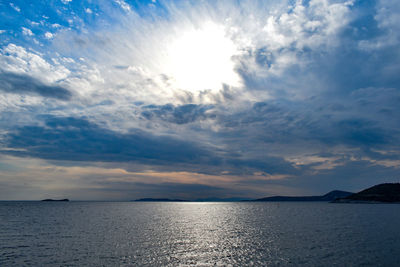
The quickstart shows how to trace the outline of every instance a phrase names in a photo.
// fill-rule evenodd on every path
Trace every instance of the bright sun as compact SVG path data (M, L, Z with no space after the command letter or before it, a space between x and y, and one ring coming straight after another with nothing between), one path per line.
M237 51L233 42L225 36L225 32L223 27L210 22L203 25L203 27L185 32L176 39L172 41L167 50L167 72L172 77L177 88L194 92L206 89L219 90L224 83L234 86L238 86L240 82L238 75L234 70L234 64L231 58Z

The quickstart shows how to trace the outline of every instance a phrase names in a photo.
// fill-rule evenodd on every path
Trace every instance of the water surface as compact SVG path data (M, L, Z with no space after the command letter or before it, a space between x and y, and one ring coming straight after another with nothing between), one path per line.
M300 266L398 266L400 259L400 205L380 204L281 203L180 203L96 202L0 202L0 266L18 266L22 265L43 266L175 266L197 265L202 266Z

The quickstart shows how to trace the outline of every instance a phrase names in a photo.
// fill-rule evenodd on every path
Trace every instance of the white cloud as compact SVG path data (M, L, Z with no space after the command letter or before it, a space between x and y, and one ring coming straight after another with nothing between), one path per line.
M250 50L252 54L259 49L265 51L270 59L268 69L262 66L255 65L251 56L249 61L244 58L238 58L244 60L249 71L257 76L280 75L286 68L296 64L303 65L307 63L301 56L305 50L314 50L325 51L337 45L339 39L337 35L348 23L351 20L349 7L353 4L351 1L340 3L331 3L326 0L312 0L306 5L301 1L297 1L291 6L282 7L265 14L256 13L253 17L250 10L248 16L242 16L238 15L232 18L233 29L236 30L232 34L236 42L242 45L244 51Z
M6 30L0 30L0 34L2 34L6 32Z
M195 32L209 22L222 26L222 39L227 38L238 50L231 52L234 63L227 67L232 70L226 70L221 64L220 71L232 71L242 65L256 76L280 75L285 69L297 64L303 65L308 63L298 56L303 49L323 49L335 45L336 35L347 22L350 2L342 3L333 3L323 0L312 0L308 7L299 0L290 7L285 3L277 2L267 6L260 6L249 4L238 6L224 2L211 7L192 5L183 10L172 4L166 4L171 20L157 18L153 20L143 19L134 12L120 17L121 21L110 29L76 34L71 31L58 32L54 39L54 44L58 50L71 55L75 58L85 58L85 68L75 72L64 82L84 88L80 90L83 95L92 95L92 99L113 98L126 102L133 101L140 101L160 103L181 103L185 101L197 103L211 103L220 98L220 91L198 91L193 92L182 90L174 84L174 73L168 73L168 46L191 32ZM270 60L269 67L255 64L254 53L261 48L265 49L259 53ZM241 89L236 82L222 79L238 96ZM130 5L121 0L114 1L125 11L132 11ZM271 97L266 93L256 97L260 100ZM194 55L200 53L195 49L187 48ZM214 60L210 60L210 70L214 65ZM53 28L60 28L60 24L53 24ZM201 74L192 73L193 77L199 76ZM124 68L115 68L115 66L124 66ZM46 37L51 38L47 32ZM214 70L216 76L220 75ZM219 90L223 88L221 83ZM61 65L66 64L59 61Z
M52 39L54 36L52 33L48 32L45 33L45 38L48 39Z
M15 11L19 12L22 10L20 8L13 3L10 3L10 5Z
M313 169L318 171L319 170L324 170L333 169L338 166L344 165L346 161L340 161L341 158L339 156L331 157L324 157L316 155L302 155L300 156L294 157L290 157L286 158L286 160L292 163L296 168L300 168L308 165Z
M400 2L395 0L379 0L376 5L376 14L374 18L376 21L383 34L371 40L362 40L358 43L360 48L367 51L371 51L384 48L390 46L398 45L400 42Z
M73 0L62 0L60 1L64 4L67 4Z
M71 72L65 67L61 65L53 65L46 61L40 54L33 52L29 52L24 48L20 46L13 44L9 44L9 45L1 49L0 62L0 69L4 71L8 71L18 73L24 73L44 81L51 83L61 79L65 79Z
M395 30L400 28L399 22L400 20L400 15L399 13L400 9L400 5L399 1L393 0L380 0L377 5L377 13L375 17L375 18L379 24L379 27L389 29Z
M124 10L128 12L132 10L131 9L130 5L123 0L115 0L115 4L116 3Z
M191 91L176 85L177 73L171 73L171 68L168 64L171 53L169 48L172 44L194 32L201 32L202 27L208 23L221 26L220 40L228 40L235 48L228 57L233 59L232 64L225 64L215 69L215 60L209 60L209 68L205 71L198 71L198 62L189 63L191 58L195 61L201 61L207 57L195 58L203 52L200 47L195 47L187 41L180 50L189 52L182 59L183 65L178 69L186 69L193 79L207 79L202 74L212 69L216 76L222 77L221 73L233 72L242 67L256 77L280 76L288 68L294 65L304 66L308 63L301 55L304 49L326 50L335 45L337 41L337 35L349 20L349 7L352 2L338 3L331 3L325 0L311 0L307 7L302 1L298 1L291 6L280 2L260 6L249 4L241 6L227 3L217 3L211 7L207 5L201 6L194 4L182 10L173 4L166 4L170 17L169 21L163 18L145 19L136 14L127 3L121 0L114 1L124 10L133 12L118 17L121 21L110 29L78 34L71 31L59 32L54 39L55 48L76 58L85 58L85 67L74 73L65 82L80 89L80 94L93 102L111 98L120 104L138 101L162 104L171 103L178 104L190 102L195 103L214 103L223 99L222 83L226 83L234 95L243 97L247 100L263 100L271 97L266 89L254 96L247 93L241 84L229 79L221 79L221 83L210 91L200 90ZM255 63L255 52L270 60L268 67ZM216 39L212 40L205 40L205 46L213 47ZM194 64L196 71L191 71L189 64ZM212 54L216 50L204 55ZM181 54L178 50L177 55Z
M22 34L26 36L33 36L34 35L32 31L30 29L23 27L22 28Z
M56 24L52 24L51 27L55 28L59 28L62 26L60 24L54 23Z
M234 62L228 66L230 72L243 68L256 78L272 76L281 81L280 86L292 77L281 77L285 70L295 65L306 68L308 61L301 57L302 52L307 49L324 53L336 45L339 33L351 19L349 12L351 2L333 3L323 0L311 0L308 5L299 0L289 7L286 3L277 2L267 6L247 5L239 6L223 3L217 3L213 6L188 6L183 10L170 3L166 7L171 16L168 20L156 17L150 20L141 17L133 11L123 16L117 16L120 22L110 28L84 32L78 35L71 30L59 31L53 37L52 48L61 53L50 61L38 53L12 44L5 48L8 55L2 55L0 60L5 70L28 73L50 83L58 81L75 91L83 107L75 107L63 112L76 115L84 115L93 120L106 122L112 128L125 129L140 125L138 110L132 103L141 102L148 104L164 104L171 103L176 105L190 103L202 104L228 102L231 110L244 108L252 101L262 101L273 97L268 93L272 84L262 84L261 90L257 90L254 94L240 84L221 79L227 86L220 85L216 90L186 90L176 86L173 73L168 73L168 47L184 37L202 29L206 22L221 26L220 39L206 40L205 46L214 47L213 42L226 39L236 47L230 52ZM302 94L304 86L296 80L287 87L281 86L281 90L297 90L296 94ZM201 48L184 42L183 47L190 46L183 62L193 54L198 55ZM227 71L222 64L215 68L215 60L209 60L210 68L219 76L219 70ZM267 62L263 65L255 62L256 53L265 58ZM130 10L130 6L122 1L116 1L125 11ZM201 77L201 73L190 73L194 78ZM111 101L115 104L97 105L105 101ZM53 28L60 28L60 24L53 24ZM189 62L179 67L184 70ZM63 60L66 54L72 60ZM199 62L204 58L192 57ZM158 127L168 127L158 122ZM231 99L225 97L228 91ZM215 127L206 124L203 127ZM309 87L317 85L311 83Z
M91 9L90 8L86 8L85 11L86 13L91 14L93 13Z
M368 157L365 157L361 159L367 161L368 161L375 165L378 165L383 166L388 168L392 168L399 169L400 167L400 160L390 160L392 159L378 160L372 159Z

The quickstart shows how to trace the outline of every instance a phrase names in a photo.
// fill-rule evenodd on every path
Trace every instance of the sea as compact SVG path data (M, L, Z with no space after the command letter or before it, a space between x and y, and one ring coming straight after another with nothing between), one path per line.
M400 204L344 204L301 202L170 202L27 202L3 201L0 205L0 266L400 266Z

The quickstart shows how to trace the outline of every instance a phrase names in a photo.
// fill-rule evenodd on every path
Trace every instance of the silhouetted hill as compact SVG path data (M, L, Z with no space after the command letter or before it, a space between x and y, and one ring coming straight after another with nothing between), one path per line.
M267 201L271 202L290 201L328 201L326 202L332 201L338 198L343 198L353 194L354 193L343 191L335 190L321 196L279 196L267 197L254 200L252 201Z
M60 200L52 199L45 199L41 201L49 202L51 201L66 202L70 200L68 199L58 199Z
M379 184L346 197L341 198L334 201L336 203L380 203L378 202L385 203L396 203L394 202L400 203L400 183L385 183L383 184Z
M320 201L332 201L336 199L346 197L354 193L350 192L337 190L334 190L322 196Z

